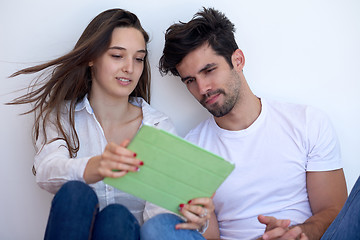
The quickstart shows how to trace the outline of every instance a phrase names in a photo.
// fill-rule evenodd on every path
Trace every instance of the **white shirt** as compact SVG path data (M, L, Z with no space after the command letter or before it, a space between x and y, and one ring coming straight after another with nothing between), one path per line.
M43 148L44 137L40 134L39 138L36 142L37 153L35 157L34 166L36 170L36 180L39 186L51 193L56 193L61 186L67 181L72 180L84 181L83 176L86 165L89 159L94 156L99 155L102 153L107 143L103 130L100 124L97 120L88 100L86 95L83 100L76 105L75 110L75 126L80 142L79 150L75 158L70 158L65 141L61 140L57 140L47 144ZM99 199L100 209L112 203L119 203L124 205L131 211L141 224L149 218L161 212L167 212L167 211L150 203L114 188L106 184L102 180L98 182L90 185L95 191ZM175 129L170 119L162 113L154 109L141 98L136 98L131 103L142 108L143 116L142 124L154 126L175 134ZM59 135L54 125L51 124L46 127L47 139L51 140ZM70 129L68 121L66 121L68 113L64 110L62 117L66 130Z
M327 171L341 168L340 149L335 132L327 118L324 114L308 106L282 103L261 99L262 105L261 113L254 123L246 129L239 131L230 131L222 129L217 125L213 117L201 123L187 135L186 139L226 159L235 163L235 169L218 189L213 199L222 239L255 239L264 233L265 225L258 222L257 217L260 214L271 216L281 219L292 219L292 225L302 223L312 215L308 199L306 184L306 171Z

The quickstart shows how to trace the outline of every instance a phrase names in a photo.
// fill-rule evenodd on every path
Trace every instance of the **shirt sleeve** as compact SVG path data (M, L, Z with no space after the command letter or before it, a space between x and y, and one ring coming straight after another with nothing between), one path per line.
M324 113L312 108L307 108L307 140L308 138L307 147L308 151L307 158L307 171L327 171L334 170L342 168L340 145L335 131L333 126L328 118Z
M36 182L41 188L51 193L56 193L63 184L70 180L76 180L84 182L83 175L86 165L90 157L82 158L70 158L69 153L64 140L56 140L49 143L49 140L51 140L59 136L58 132L54 124L49 124L46 128L47 139L48 143L44 144L45 140L43 135L40 133L35 145L37 152L34 159L34 165L36 172Z

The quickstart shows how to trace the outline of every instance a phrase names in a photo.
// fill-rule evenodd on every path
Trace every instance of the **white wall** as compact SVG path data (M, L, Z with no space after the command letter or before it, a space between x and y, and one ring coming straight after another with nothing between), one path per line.
M160 1L78 0L31 1L21 0L13 0L0 2L0 110L1 114L0 141L1 156L0 179L0 204L2 211L0 218L0 239L42 239L52 196L35 185L31 171L33 152L31 136L32 116L18 116L29 106L6 106L2 104L21 93L10 93L27 85L30 80L29 76L7 79L12 72L21 68L54 58L70 50L86 26L93 17L102 11L110 8L119 7L132 11L138 15L151 37L150 50L150 59L153 69L152 105L170 116L182 136L193 126L208 115L193 99L179 80L170 76L161 78L157 70L157 65L163 46L163 33L169 25L179 20L188 21L197 10L204 6L213 6L227 14L237 27L236 35L239 46L244 52L246 58L245 75L253 91L258 95L293 102L310 104L324 110L330 117L337 131L341 143L346 177L350 190L360 173L359 157L360 153L360 75L359 71L360 63L360 2L356 0L276 0L238 1L228 0L215 1L205 0Z

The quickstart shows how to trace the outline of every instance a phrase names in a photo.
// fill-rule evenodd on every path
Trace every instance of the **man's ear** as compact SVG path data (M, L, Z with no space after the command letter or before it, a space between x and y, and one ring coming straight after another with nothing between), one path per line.
M237 51L236 49L232 55L232 63L235 69L236 68L238 70L242 71L245 64L245 58L243 52L239 49L237 49Z

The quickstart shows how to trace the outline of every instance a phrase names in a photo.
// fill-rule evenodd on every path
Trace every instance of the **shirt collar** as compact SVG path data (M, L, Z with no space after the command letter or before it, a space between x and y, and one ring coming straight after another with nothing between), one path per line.
M88 99L88 94L86 94L82 100L78 103L77 103L75 108L75 112L80 111L84 109L86 109L86 110L89 114L93 114L94 112L92 108Z
M167 118L167 116L151 107L143 98L139 97L131 97L129 100L130 103L134 105L142 108L143 116L143 123L147 125L154 125L156 126L161 121ZM88 99L88 95L86 94L82 100L78 103L77 103L75 108L75 112L81 111L85 109L90 114L94 114L94 112L92 108Z

